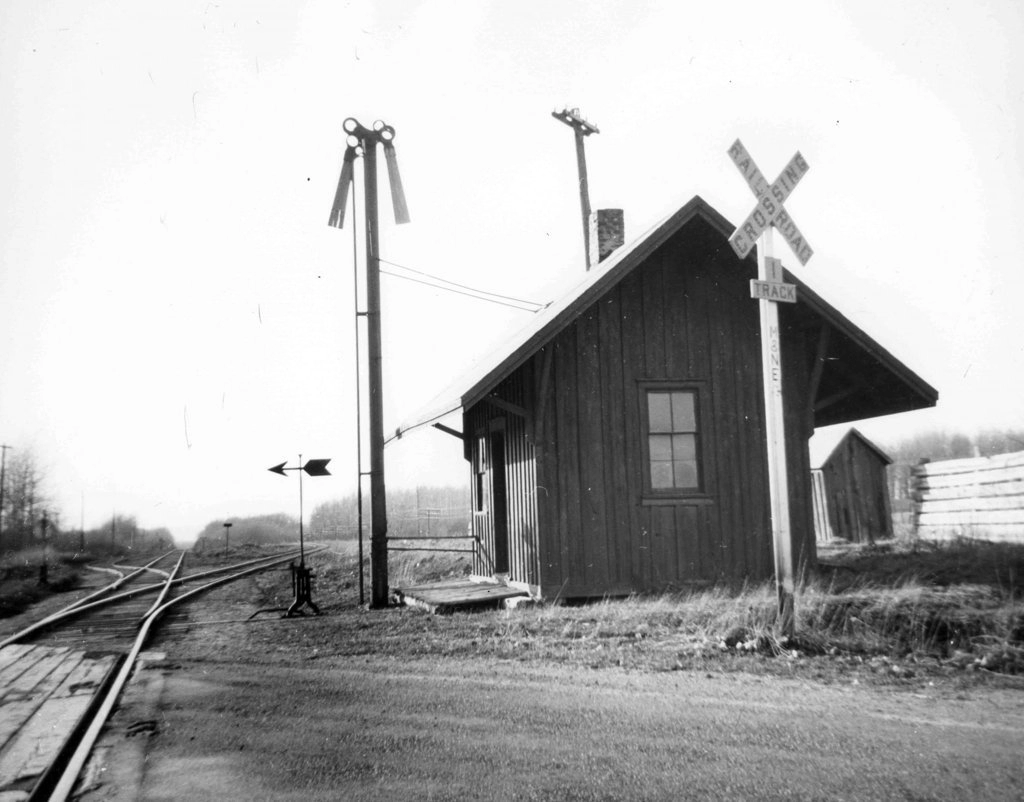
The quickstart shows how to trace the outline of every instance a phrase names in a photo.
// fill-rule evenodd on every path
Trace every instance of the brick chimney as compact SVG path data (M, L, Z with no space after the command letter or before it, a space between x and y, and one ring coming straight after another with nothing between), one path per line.
M591 213L589 220L589 240L590 256L589 263L591 267L601 262L616 249L624 245L624 214L622 209L601 209Z

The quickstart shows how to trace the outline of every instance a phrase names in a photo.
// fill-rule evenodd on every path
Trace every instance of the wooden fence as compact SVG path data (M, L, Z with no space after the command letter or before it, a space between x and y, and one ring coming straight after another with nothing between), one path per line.
M1024 451L984 458L961 459L922 464L913 468L911 475L911 497L913 501L913 524L918 536L929 539L945 539L957 537L970 537L996 541L1024 542Z

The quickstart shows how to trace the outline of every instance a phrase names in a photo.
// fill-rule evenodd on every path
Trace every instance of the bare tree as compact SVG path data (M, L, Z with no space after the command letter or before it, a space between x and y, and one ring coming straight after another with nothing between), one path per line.
M56 521L59 516L45 490L44 477L32 450L19 450L8 457L5 472L5 485L3 497L3 540L0 545L4 551L14 551L33 546L38 535L38 522L45 511L50 521Z

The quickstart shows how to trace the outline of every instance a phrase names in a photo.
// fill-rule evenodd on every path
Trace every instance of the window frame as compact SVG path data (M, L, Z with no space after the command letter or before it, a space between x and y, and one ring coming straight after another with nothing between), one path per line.
M638 385L638 395L640 411L641 478L642 488L641 502L645 504L684 503L709 503L713 500L708 456L705 452L710 425L707 419L706 386L704 382L691 380L639 380ZM651 427L648 398L651 393L669 393L673 392L689 393L693 396L695 430L693 434L697 477L697 487L685 488L654 488L651 475L652 465L650 446Z

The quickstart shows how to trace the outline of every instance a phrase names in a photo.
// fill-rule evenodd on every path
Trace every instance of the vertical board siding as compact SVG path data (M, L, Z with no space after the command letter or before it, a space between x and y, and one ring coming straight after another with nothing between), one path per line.
M636 271L619 284L619 299L621 327L623 408L624 412L622 423L625 447L625 483L618 492L626 505L627 531L614 533L628 554L629 574L627 588L642 589L651 573L651 529L648 510L639 503L645 466L640 432L642 419L637 379L648 374L644 348L644 328L647 324L644 316L642 272Z
M749 297L747 269L701 223L666 244L566 328L550 343L554 353L548 392L553 400L538 399L538 409L549 409L555 424L553 436L545 436L536 472L556 488L551 513L540 514L544 594L588 596L672 588L696 581L746 577L766 578L772 571L761 382L757 306ZM693 382L700 385L702 465L710 498L645 504L641 381Z
M578 331L577 353L578 357L576 408L580 430L579 443L579 493L581 518L581 540L584 584L589 587L608 586L610 580L608 543L610 531L606 514L605 502L608 495L608 486L605 479L605 389L602 385L600 373L600 350L602 345L597 309L591 309L580 317L576 324Z
M537 484L535 450L530 437L531 420L509 412L489 403L485 400L473 406L466 416L466 431L473 437L472 450L479 448L479 436L488 433L500 420L505 441L506 509L509 543L509 580L536 586L540 585L537 511L536 502ZM474 533L480 545L473 572L483 575L493 575L495 548L494 503L488 503L485 510L478 513L475 482L472 491ZM528 367L516 372L495 389L493 396L527 410L531 400L528 388L531 381Z
M609 581L611 587L625 588L632 587L629 542L629 498L625 493L608 492L608 488L629 488L629 475L626 451L625 422L625 405L633 400L626 397L626 388L623 381L624 359L622 348L622 333L624 325L619 289L615 287L597 306L600 343L598 351L603 408L601 436L605 444L604 475L605 484L601 491L604 497L606 526L605 539L607 544Z
M499 397L526 409L526 419L482 401L467 413L467 432L476 433L497 417L504 418L508 461L510 578L539 586L543 597L597 596L669 589L724 578L769 578L773 570L757 302L748 298L752 259L739 263L719 233L700 219L688 224L576 318L495 389ZM701 460L707 494L699 498L644 499L645 446L642 381L687 382L699 387ZM814 538L807 448L806 388L810 373L801 356L806 345L800 329L783 327L787 415L787 458L791 469L790 492L796 556L806 566L814 563ZM482 512L473 516L482 545L493 553L493 523Z
M562 581L562 545L559 498L561 494L556 458L558 437L556 378L554 372L554 344L548 344L535 357L534 410L536 438L537 514L540 582L543 595L547 598L557 598Z
M737 453L738 415L737 398L739 385L743 378L736 370L735 351L744 344L734 342L730 305L735 304L736 282L729 282L723 287L720 283L728 273L720 269L712 261L704 286L706 291L705 300L706 329L710 338L709 373L716 433L714 451L717 457L718 473L716 479L717 509L721 526L716 538L706 539L708 553L702 572L709 578L722 576L725 572L721 552L727 551L730 568L738 567L734 561L736 552L742 550L744 533L740 529L738 517L744 504L744 489L740 480L742 455Z
M832 539L833 533L829 521L829 505L824 474L822 470L816 468L812 473L813 510L815 531L817 543L825 542Z
M582 529L579 482L580 469L579 452L579 424L576 401L578 392L577 379L577 328L575 324L569 326L555 342L554 357L555 392L557 403L555 416L558 433L556 448L559 493L557 498L560 547L560 575L566 585L565 592L577 595L576 586L586 586L579 576L585 560L581 534Z
M893 532L889 500L885 460L859 437L851 433L844 438L822 467L828 523L834 536L855 542L868 542L874 539L891 537Z
M792 309L782 308L779 315L782 339L783 391L786 400L784 411L790 511L790 523L794 565L799 577L816 567L816 542L813 523L813 510L808 442L814 432L806 412L806 396L810 381L810 367L806 359L808 351L804 330L797 326ZM789 304L779 304L785 308Z
M481 438L486 437L488 421L482 406L478 405L464 412L464 435L471 438L470 446L471 494L471 522L475 544L475 551L473 563L473 573L482 576L491 576L494 572L494 539L492 510L488 500L489 492L485 489L481 499L476 479L476 470L477 460L487 460L486 452L480 454Z

